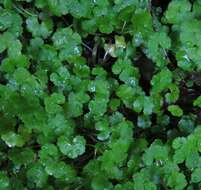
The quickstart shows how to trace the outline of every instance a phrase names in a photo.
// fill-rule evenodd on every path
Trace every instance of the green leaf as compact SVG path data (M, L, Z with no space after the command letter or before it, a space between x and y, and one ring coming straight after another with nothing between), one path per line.
M1 53L6 50L13 41L15 41L15 38L12 33L8 32L4 32L3 34L0 34L0 43L1 41L0 46L0 53Z
M178 124L179 127L181 131L185 132L186 133L190 134L194 131L195 127L195 119L196 119L195 115L183 115L181 119Z
M22 45L20 41L18 40L17 40L10 42L8 45L8 56L11 58L15 58L21 55Z
M33 162L35 158L35 154L32 149L28 148L24 148L22 149L13 149L9 152L8 156L11 161L17 166L25 165L25 166Z
M200 67L200 60L199 55L198 57L200 51L200 47L199 43L200 37L199 29L201 25L198 19L191 19L189 20L185 20L185 22L182 22L180 27L179 30L180 30L179 37L179 41L182 45L182 50L185 52L182 52L183 56L188 60L188 65L187 69L190 71L191 71L196 67L199 71ZM180 47L179 49L181 49ZM195 37L192 37L193 36ZM177 45L178 47L178 44Z
M69 135L71 135L72 134L74 129L74 125L73 121L69 120L67 120L63 114L59 113L57 113L57 114L53 116L52 114L48 119L48 128L44 128L44 134L48 136L48 135L52 134L54 137L55 140L57 135L58 136L59 136L65 133L66 133L67 130Z
M45 166L46 166L53 161L58 161L59 157L59 153L57 147L53 144L45 144L45 146L44 144L39 152L39 155L41 163Z
M1 66L0 65L0 70L3 72L9 73L10 74L14 72L15 70L16 69L21 67L28 68L29 66L30 65L28 60L26 56L22 55L18 55L16 56L11 56L14 58L7 58L3 60Z
M187 0L181 0L183 1L178 0L174 0L169 3L167 11L165 13L165 18L166 18L168 23L175 24L187 19L190 18L191 14L190 11L191 13L191 3Z
M46 38L51 34L53 26L52 21L53 20L47 19L43 21L39 24L38 18L36 17L29 17L26 21L28 31L30 31L34 37L39 37Z
M113 98L112 100L111 98L110 104L110 108L113 110L111 111L116 111L120 105L120 100L118 99Z
M2 32L7 30L7 31L11 33L15 36L17 37L21 34L22 30L21 24L22 26L22 20L20 16L13 11L8 11L10 10L3 9L2 11L1 9L0 16L0 31Z
M173 142L173 148L176 149L180 149L178 148L182 147L183 144L186 143L186 139L183 137L180 137L176 138Z
M68 14L70 10L75 2L71 0L67 1L63 0L48 0L44 2L45 1L40 0L36 0L35 4L36 4L37 7L41 9L42 8L48 8L48 9L53 15L60 16Z
M6 142L4 143L6 143L8 147L13 147L17 146L18 147L22 147L24 144L25 143L23 137L20 135L10 131L11 132L9 132L5 134L1 135L2 140Z
M182 68L183 70L187 71L191 71L193 70L195 65L192 60L191 60L189 56L185 50L180 49L180 51L179 49L176 53L176 57L178 64L178 66Z
M90 74L90 70L88 64L87 66L87 61L82 57L74 57L76 58L72 58L72 62L74 67L73 70L74 73L81 78L88 78Z
M191 182L193 183L197 183L201 181L201 168L196 168L198 169L195 169L191 175Z
M46 45L40 44L40 47L36 47L35 46L33 50L34 52L38 50L35 50L39 48L40 51L38 53L38 60L39 60L44 64L40 65L41 67L41 68L45 69L56 70L58 67L58 63L60 67L60 63L58 62L58 58L56 48L50 45Z
M97 137L100 141L103 141L109 138L111 131L109 127L109 121L108 123L107 119L102 120L98 121L95 125L96 130L100 132L98 134Z
M143 113L146 115L150 115L153 111L154 106L152 98L147 96L139 96L133 103L133 108L136 112L140 113L143 109Z
M197 106L201 108L201 96L200 96L194 100L193 105L193 106Z
M184 174L183 173L175 172L170 176L168 177L167 181L167 185L171 188L181 190L185 188L187 184L187 182Z
M167 147L162 145L163 144L160 144L155 141L155 142L151 144L151 145L145 152L143 156L143 160L145 164L146 165L150 166L154 164L155 162L156 166L160 166L165 165L168 160L169 155L168 157L169 152L168 154L168 149Z
M10 185L9 178L2 172L0 172L0 189L5 190L9 190L10 189Z
M144 104L144 97L143 96L139 96L133 103L133 107L134 111L137 111L135 112L139 113L143 110Z
M52 114L57 113L62 111L62 106L61 108L60 104L64 104L65 102L65 98L63 94L61 93L54 93L50 96L45 98L45 108L48 113Z
M47 3L47 7L49 8L50 12L51 12L57 16L66 15L69 11L69 9L71 5L72 1L58 0L48 0Z
M161 67L165 65L166 63L166 49L169 49L171 46L171 41L166 32L160 31L161 32L156 32L151 35L148 41L147 46L148 50L146 52L147 56L151 58L155 63L156 61L157 66Z
M184 137L178 137L174 139L173 143L173 147L175 150L175 154L173 156L174 162L177 163L181 163L185 161L185 159L189 157L189 156L197 151L199 151L200 145L199 139L200 133L200 127L197 127L194 132L186 138Z
M81 93L76 93L76 94L72 92L72 93L69 94L68 99L67 108L67 112L70 117L77 117L83 114L83 104L88 102L90 98L89 97L87 94L80 92Z
M43 92L39 82L37 80L35 76L31 74L28 70L22 67L21 67L17 69L16 69L13 75L14 83L15 87L18 87L23 95L26 97L34 94L34 96L42 96L43 94Z
M201 163L201 159L200 155L196 152L194 153L193 153L186 158L185 164L188 168L188 169L192 170L193 169L199 168Z
M134 32L133 45L135 46L139 46L144 42L142 41L147 40L148 36L152 33L153 29L152 24L152 18L149 12L144 9L144 10L139 8L139 9L136 10L135 14L132 19L133 26Z
M98 118L103 116L107 110L107 106L108 100L104 98L95 98L95 99L90 101L88 106L89 106L90 113L91 113L95 116L93 117L97 117Z
M45 187L43 186L47 183L48 175L45 171L42 165L38 163L34 163L28 170L26 174L28 179L30 182L35 184L36 186L36 187L40 188Z
M153 93L159 93L168 88L172 81L172 75L171 71L167 69L164 69L160 71L160 72L153 76L153 77L151 81L152 89Z
M178 86L174 84L172 84L169 86L170 92L165 95L165 96L167 103L173 103L177 101L179 97L179 93L180 93Z
M78 33L73 32L72 29L68 28L59 28L54 34L52 38L54 46L56 49L60 50L59 56L61 60L65 60L72 57L76 56L80 56L81 54L81 48L80 46L81 42L81 38Z
M201 100L200 96L201 80L200 74L201 68L201 0L194 1L186 0L170 0L164 8L164 2L144 0L16 0L0 0L0 163L1 167L0 178L0 190L61 190L82 190L154 190L158 189L187 190L201 189L201 170L201 135L200 116Z
M70 138L65 136L62 136L58 138L58 140L57 144L60 150L63 154L68 156L69 158L74 159L79 156L83 154L85 151L86 140L81 136L77 136L71 139Z
M155 186L154 182L151 181L151 175L149 171L150 170L143 169L145 170L141 170L141 171L134 174L133 176L134 186L133 185L134 190L140 189L155 190L157 189L156 184Z
M183 110L177 105L170 105L169 107L168 105L168 110L173 116L177 117L181 117L183 114Z
M54 85L63 90L63 89L67 89L69 88L69 84L70 74L67 68L63 66L61 67L59 67L56 72L55 72L50 75L50 79L54 84Z
M46 171L48 175L53 176L58 179L63 180L61 181L71 182L75 180L76 175L75 171L71 166L66 164L65 162L61 161L57 162L52 162L47 165L45 169L45 171Z
M92 183L91 186L93 190L100 190L104 189L111 190L113 187L112 183L110 183L104 175L99 175L92 179Z
M79 18L84 17L84 18L88 17L87 18L91 17L91 14L93 6L93 2L89 1L82 0L78 1L72 0L71 1L72 6L70 6L70 12L75 18ZM80 11L77 11L78 10Z
M134 89L129 86L125 84L121 85L120 84L119 88L118 88L116 93L118 97L122 99L122 100L126 102L127 101L131 101L133 99L135 91L134 90Z

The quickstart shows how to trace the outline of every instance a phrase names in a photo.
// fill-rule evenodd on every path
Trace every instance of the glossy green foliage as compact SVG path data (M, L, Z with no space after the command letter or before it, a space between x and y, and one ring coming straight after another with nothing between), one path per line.
M201 0L178 0L162 1L140 0L0 0L0 190L157 190L161 189L180 190L201 190L201 110L201 73Z

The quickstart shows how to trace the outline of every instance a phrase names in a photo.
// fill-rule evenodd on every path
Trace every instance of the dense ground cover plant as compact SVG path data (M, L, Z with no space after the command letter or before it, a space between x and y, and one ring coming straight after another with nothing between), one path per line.
M0 169L0 190L134 190L184 190L201 190L201 73L201 0L195 0L94 0L0 0Z

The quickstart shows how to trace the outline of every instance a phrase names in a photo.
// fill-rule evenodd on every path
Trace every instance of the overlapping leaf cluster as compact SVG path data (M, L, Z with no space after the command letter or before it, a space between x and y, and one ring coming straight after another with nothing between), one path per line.
M201 133L200 118L201 98L200 55L201 1L177 0L168 1L167 6L163 6L148 0L0 0L0 169L0 190L58 190L154 190L161 189L188 190L201 189Z

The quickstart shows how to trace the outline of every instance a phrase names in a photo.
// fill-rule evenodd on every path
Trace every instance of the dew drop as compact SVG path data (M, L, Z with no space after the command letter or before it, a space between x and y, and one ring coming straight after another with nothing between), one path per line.
M80 52L79 48L76 46L74 49L74 53L79 54Z
M96 89L95 85L94 85L90 87L90 91L93 92L97 91L96 90Z
M128 81L128 82L132 87L136 86L136 82L133 78L129 78Z
M190 61L190 60L188 56L188 54L187 56L186 54L182 57L188 61Z

